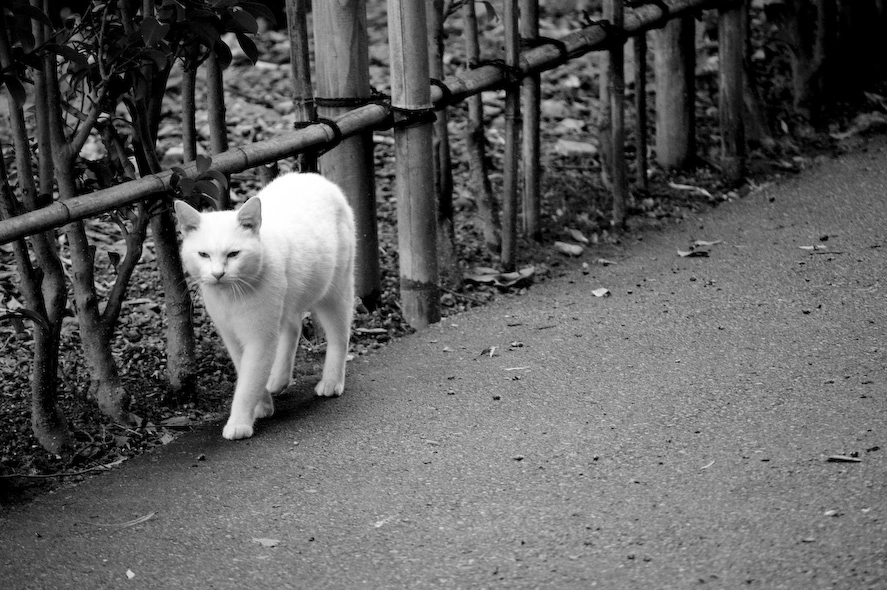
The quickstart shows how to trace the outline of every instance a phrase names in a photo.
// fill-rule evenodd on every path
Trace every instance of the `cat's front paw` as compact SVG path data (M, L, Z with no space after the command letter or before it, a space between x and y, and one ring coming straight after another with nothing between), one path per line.
M231 423L230 420L223 429L223 438L230 440L235 440L249 438L253 436L253 426L249 424L237 423Z
M315 391L317 396L328 397L336 397L341 395L344 390L344 381L338 381L331 379L322 379L316 386Z

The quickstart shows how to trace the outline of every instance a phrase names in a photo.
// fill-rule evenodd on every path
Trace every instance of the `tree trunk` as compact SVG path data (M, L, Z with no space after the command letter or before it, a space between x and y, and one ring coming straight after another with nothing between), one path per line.
M750 60L749 39L750 14L748 2L743 2L742 6L743 16L743 31L742 35L745 45L743 57L743 98L746 117L745 122L746 140L750 146L757 145L769 152L775 147L776 143L773 137L772 130L764 111L763 102Z
M636 188L645 193L649 190L647 171L648 166L647 153L648 144L647 139L648 116L647 109L647 57L648 53L647 44L647 33L645 32L634 37L634 63L636 124L635 128Z
M599 156L601 168L600 175L601 182L607 192L612 190L613 145L611 140L612 134L612 103L610 99L610 81L611 69L609 65L609 60L604 57L601 61L603 66L599 68L598 102L599 106L598 130L599 146Z
M57 406L57 380L60 326L66 297L63 271L56 250L50 241L53 231L32 236L39 271L32 266L26 240L20 239L13 243L20 279L21 290L27 307L43 321L33 321L34 349L31 372L32 429L35 437L44 449L52 453L58 453L71 442L64 416ZM37 202L23 113L10 94L9 99L10 115L21 189L27 208L32 209ZM8 183L6 165L0 165L0 218L10 218L15 215L15 200ZM7 65L2 55L8 44L5 39L0 39L0 64ZM0 14L0 37L6 29Z
M433 125L433 133L432 146L434 166L434 192L438 206L437 222L439 269L441 282L452 288L458 288L462 282L456 249L456 238L454 222L453 187L452 163L448 127L448 114L445 108L436 112L436 119ZM429 77L439 80L444 79L443 62L444 40L444 0L432 0L428 5L427 19L429 54Z
M719 42L719 113L721 144L721 166L723 179L730 185L737 185L743 178L745 171L745 139L743 89L744 68L743 63L745 40L744 14L740 6L734 4L720 9L718 38Z
M207 106L209 117L210 145L213 156L225 152L228 148L226 113L224 97L223 75L221 66L215 53L211 52L205 63L206 68ZM231 209L230 191L227 187L223 187L219 204L221 210ZM225 176L230 182L230 177Z
M612 200L611 221L614 227L622 227L625 223L628 192L625 158L625 133L624 100L625 87L624 70L624 48L620 40L619 45L609 50L608 77L609 100L611 105L610 112L612 122L610 135L601 139L611 143L612 169ZM622 30L624 25L624 6L622 0L604 0L604 17L609 18L616 30Z
M183 158L184 162L195 161L198 154L197 149L196 110L196 76L197 72L195 67L191 67L188 62L183 67L182 80L182 127L183 149Z
M468 106L468 122L466 140L470 173L469 185L476 190L476 201L481 228L487 250L493 254L500 254L501 241L498 204L494 196L487 169L486 139L483 118L482 94L474 94L466 99ZM478 26L474 1L463 3L464 34L468 61L476 63L480 56L478 37Z
M154 238L157 263L163 288L167 322L166 345L167 373L172 400L181 403L192 401L196 393L196 380L197 374L195 342L192 318L192 304L178 248L175 222L169 197L162 197L158 213L151 218L150 225Z
M788 11L784 23L784 31L791 49L790 55L793 89L793 105L795 113L803 126L793 130L795 134L805 135L809 132L803 128L808 126L823 127L826 123L826 114L834 104L837 87L829 82L829 68L827 60L832 52L836 33L836 0L788 0L786 4Z
M174 216L172 210L172 198L168 195L156 195L150 207L152 214L149 224L154 241L156 260L163 289L167 323L166 340L167 377L169 386L168 397L172 403L185 403L193 400L196 390L196 349L192 317L192 304L179 250ZM131 113L135 130L136 157L141 169L150 173L159 172L161 167L154 148L155 138L150 135L150 124L144 102L137 101L131 104Z
M110 347L111 328L102 322L94 280L94 249L88 242L82 222L73 222L64 227L72 262L74 296L82 346L87 364L91 372L90 394L96 399L102 412L116 420L125 423L129 421L128 407L129 397L122 385ZM70 138L66 134L63 103L60 89L57 65L54 54L48 53L42 63L46 84L46 104L37 107L47 109L55 180L60 202L75 198L76 192L74 162L76 157L101 114L100 104L104 96L96 95L87 97L86 102L89 106L75 133Z

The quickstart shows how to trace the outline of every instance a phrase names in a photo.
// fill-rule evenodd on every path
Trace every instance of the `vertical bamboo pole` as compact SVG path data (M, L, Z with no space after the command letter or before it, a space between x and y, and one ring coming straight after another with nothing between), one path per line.
M694 69L695 63L695 24L693 16L684 16L669 21L663 29L654 32L655 47L656 105L656 150L658 163L665 168L685 168L693 165L695 150L695 122L694 111L695 89Z
M483 121L483 112L482 93L470 95L466 100L468 107L468 126L466 134L467 149L469 154L470 182L476 191L477 215L480 220L487 251L499 255L501 238L499 227L499 215L498 204L493 193L487 170L486 153L486 139ZM480 57L477 16L474 2L465 2L462 6L466 52L469 63L476 63Z
M743 64L745 43L744 30L744 13L741 1L729 3L719 8L719 111L721 142L721 161L723 178L730 184L737 184L744 176L745 160L745 134L743 116L743 80L744 68Z
M504 271L513 271L516 266L516 248L517 210L519 186L518 180L519 168L518 159L520 155L519 139L521 122L519 86L510 82L506 87L505 110L505 143L503 165L502 250L500 254ZM519 67L518 9L516 0L505 0L503 14L505 37L505 64L509 69Z
M370 98L370 90L366 6L365 0L342 0L335 2L315 2L313 8L317 94L326 98ZM343 140L338 146L320 158L320 166L325 176L340 186L347 196L355 214L357 241L355 287L357 295L368 309L374 309L379 303L381 287L376 209L372 132L367 130ZM324 117L333 119L354 107L320 106L317 111Z
M436 205L428 188L433 186L434 174L432 156L432 131L430 122L409 120L409 115L396 110L422 111L431 108L428 62L425 3L412 0L388 0L389 40L392 95L391 102L395 112L395 164L401 301L404 317L413 328L421 329L440 320L436 233Z
M209 118L210 143L211 153L215 155L227 151L228 146L226 116L222 68L215 53L211 51L206 63L207 107ZM225 210L230 209L230 190L222 190L219 209Z
M522 150L523 172L523 225L524 235L537 241L541 240L540 213L541 208L540 197L540 123L541 119L540 104L541 75L536 73L524 78L521 83L521 100L523 112ZM539 37L539 0L520 0L519 32L522 39L532 41Z
M310 69L309 50L309 42L307 26L308 0L285 0L287 27L290 40L290 56L294 107L297 121L305 122L314 120L316 113ZM297 159L297 168L302 172L317 172L317 155L312 151L300 153Z
M609 97L611 122L610 137L604 137L602 141L609 141L611 145L612 166L611 171L613 200L612 204L611 219L613 226L620 227L625 224L625 212L628 189L627 184L625 162L625 141L624 96L625 87L624 70L624 38L620 36L613 44L608 53L609 58L608 63ZM623 0L604 0L604 18L610 21L615 31L620 32L624 26L624 11Z
M648 164L647 159L647 130L648 124L646 87L647 67L647 41L646 32L643 32L634 37L634 49L635 59L634 63L635 81L635 102L636 118L635 139L637 176L636 185L639 190L647 192L649 188L647 173Z

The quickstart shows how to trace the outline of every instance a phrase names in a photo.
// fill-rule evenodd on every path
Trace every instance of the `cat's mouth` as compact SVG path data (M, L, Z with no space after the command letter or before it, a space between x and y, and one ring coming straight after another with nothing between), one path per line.
M211 287L229 287L236 282L228 277L224 276L222 277L211 277L203 279L203 285Z

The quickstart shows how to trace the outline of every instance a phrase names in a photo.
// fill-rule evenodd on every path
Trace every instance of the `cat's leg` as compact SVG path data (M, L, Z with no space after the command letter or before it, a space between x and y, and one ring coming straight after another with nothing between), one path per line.
M338 297L329 296L318 305L314 310L324 330L327 340L327 348L321 381L317 384L315 391L318 396L338 396L343 393L345 382L345 370L353 311L353 295L342 296L340 292Z
M265 388L275 353L275 342L272 337L252 342L248 342L244 347L229 420L223 430L223 437L230 440L248 438L253 435L253 426L257 411L271 399Z
M221 336L238 375L240 372L241 359L243 355L243 347L238 340L232 330L223 328L217 324L216 327Z
M258 402L254 409L253 418L257 419L269 417L274 414L274 405L272 393L266 389L264 394Z
M301 313L292 321L283 321L279 334L276 354L266 389L273 394L281 392L294 382L292 378L295 359L301 334L302 326Z

